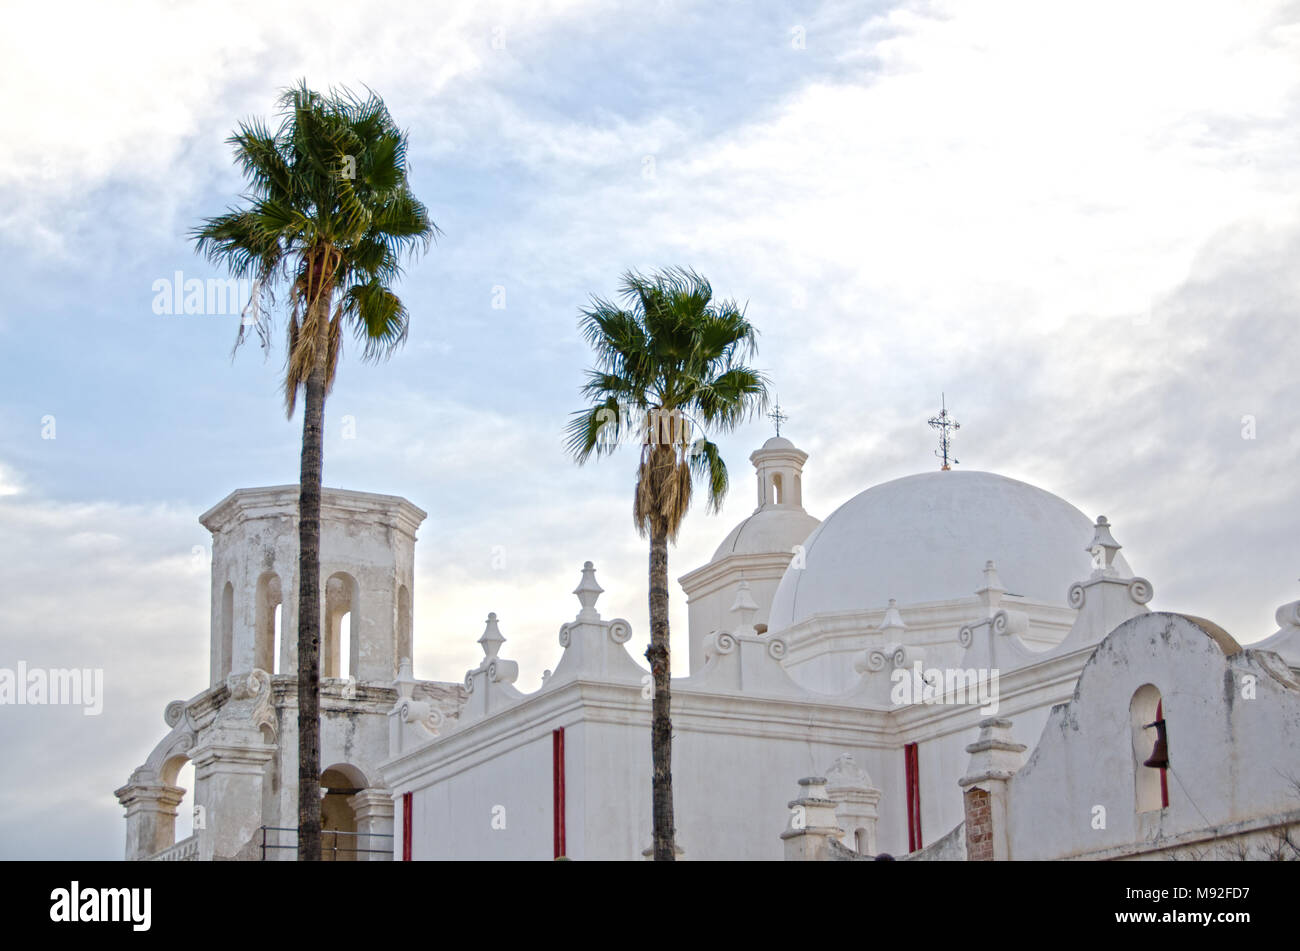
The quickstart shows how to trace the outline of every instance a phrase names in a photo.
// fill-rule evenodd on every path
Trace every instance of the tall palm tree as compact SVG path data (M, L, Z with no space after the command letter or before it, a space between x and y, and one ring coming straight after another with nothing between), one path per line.
M651 723L653 847L655 861L675 860L675 836L672 793L667 545L674 540L691 503L693 479L699 478L707 488L710 509L719 511L728 487L727 471L716 444L704 437L707 431L726 432L768 405L767 377L743 363L755 354L757 332L733 300L714 301L710 283L693 271L674 267L647 277L631 271L624 276L620 294L626 309L596 297L582 315L579 326L597 361L581 391L592 405L575 413L567 429L567 448L579 464L613 451L626 436L638 435L641 448L632 515L639 534L650 539L649 578L650 643L645 655L650 664L654 687Z
M410 314L391 288L401 273L401 258L427 248L438 229L408 186L407 137L394 122L382 100L370 90L364 98L344 89L323 95L307 88L305 81L284 91L279 101L282 122L275 134L259 119L243 122L228 140L248 185L244 205L206 221L191 233L199 253L228 268L234 277L254 280L253 311L257 314L259 297L273 304L276 285L287 285L288 303L286 370L283 385L287 414L291 419L300 391L304 398L299 507L298 666L299 818L298 859L319 861L321 843L319 679L321 611L319 558L324 404L334 380L344 325L357 336L363 360L383 360L405 341ZM261 319L253 323L267 346L269 329ZM245 336L242 322L236 347Z

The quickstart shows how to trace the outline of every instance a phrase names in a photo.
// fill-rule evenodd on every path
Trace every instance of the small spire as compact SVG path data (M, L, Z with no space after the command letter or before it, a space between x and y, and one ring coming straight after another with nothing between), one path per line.
M498 656L501 644L506 640L499 630L497 615L493 612L488 615L484 633L478 640L487 658L494 659Z
M1094 572L1112 573L1115 555L1122 546L1113 538L1107 517L1098 515L1093 538L1085 550L1093 556Z
M876 631L885 632L896 632L900 633L906 629L906 627L897 608L896 599L891 598L888 602L888 606L884 616Z
M582 577L578 586L572 592L580 600L581 608L578 618L587 619L598 619L599 615L595 609L596 602L604 590L595 580L595 570L592 561L586 561L583 566Z
M987 560L984 570L984 585L975 592L983 601L990 617L995 613L1006 590L1001 582L993 560Z
M960 428L960 424L953 420L946 410L946 394L941 393L941 411L939 415L928 420L929 425L940 432L940 447L934 454L942 459L941 470L945 471L950 470L951 466L960 463L951 454L951 432Z
M399 695L403 699L412 699L415 682L413 674L412 660L408 657L402 657L399 662L399 668L395 681L395 685Z
M753 629L752 620L759 607L751 595L749 583L742 579L739 585L736 597L730 609L731 613L738 616L738 622L737 632L744 633L750 633Z

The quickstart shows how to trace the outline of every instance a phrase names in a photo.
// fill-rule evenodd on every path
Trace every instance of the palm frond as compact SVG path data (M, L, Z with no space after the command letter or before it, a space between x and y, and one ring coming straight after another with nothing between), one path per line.
M611 396L589 408L574 412L566 429L565 449L581 464L593 455L606 455L612 453L624 436L630 425L623 408L615 397Z
M409 315L403 302L381 281L375 280L366 283L353 285L345 293L342 304L342 315L348 319L358 340L363 346L362 360L373 362L385 358L403 343L406 337L409 323Z
M623 275L617 303L595 296L579 318L579 331L593 352L595 365L580 390L590 407L572 414L565 447L579 464L605 452L597 444L597 412L617 410L620 437L639 429L642 438L633 510L635 524L642 535L661 531L673 540L690 504L692 480L698 479L707 489L710 510L719 511L728 489L728 474L717 445L705 437L704 430L728 431L768 406L768 378L744 362L756 353L757 332L740 306L730 300L713 301L713 288L703 276L688 268L670 268L647 276L632 270ZM692 444L692 422L702 431Z
M729 486L728 472L717 445L711 441L701 438L692 444L689 454L689 462L693 475L707 487L709 498L709 510L715 513L720 512Z
M284 386L287 410L292 414L297 394L319 359L325 359L331 384L345 326L362 342L362 359L382 359L406 340L410 314L392 287L402 276L401 260L427 249L440 231L408 186L407 134L396 126L382 99L368 87L362 95L344 87L317 93L302 80L283 90L278 100L280 123L275 132L260 118L243 121L229 140L248 187L245 206L206 220L190 233L198 252L238 277L262 280L272 300L276 284L288 285L287 344ZM325 332L325 354L317 353L320 331Z

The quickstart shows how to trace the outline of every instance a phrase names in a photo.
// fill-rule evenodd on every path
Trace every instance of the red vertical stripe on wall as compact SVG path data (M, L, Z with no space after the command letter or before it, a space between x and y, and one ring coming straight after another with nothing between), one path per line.
M564 744L565 732L563 727L553 730L553 823L554 857L559 858L565 855L566 848L565 813L565 751Z
M905 760L905 772L909 852L922 848L920 789L919 784L919 760L917 743L911 743L904 746Z
M403 837L402 850L402 861L411 861L412 857L413 796L412 792L405 792L402 797L402 833Z

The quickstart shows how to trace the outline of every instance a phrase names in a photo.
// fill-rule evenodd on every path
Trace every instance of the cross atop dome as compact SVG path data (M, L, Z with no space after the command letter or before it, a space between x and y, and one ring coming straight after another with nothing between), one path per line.
M775 428L775 435L779 437L781 424L790 418L781 412L778 396L775 403L774 408L772 413L767 414L769 419L773 421Z
M940 432L940 447L934 454L942 459L941 470L946 471L950 470L952 464L959 464L958 460L951 456L951 437L950 432L959 429L960 425L946 412L946 395L941 394L941 411L939 415L928 420L929 425Z

